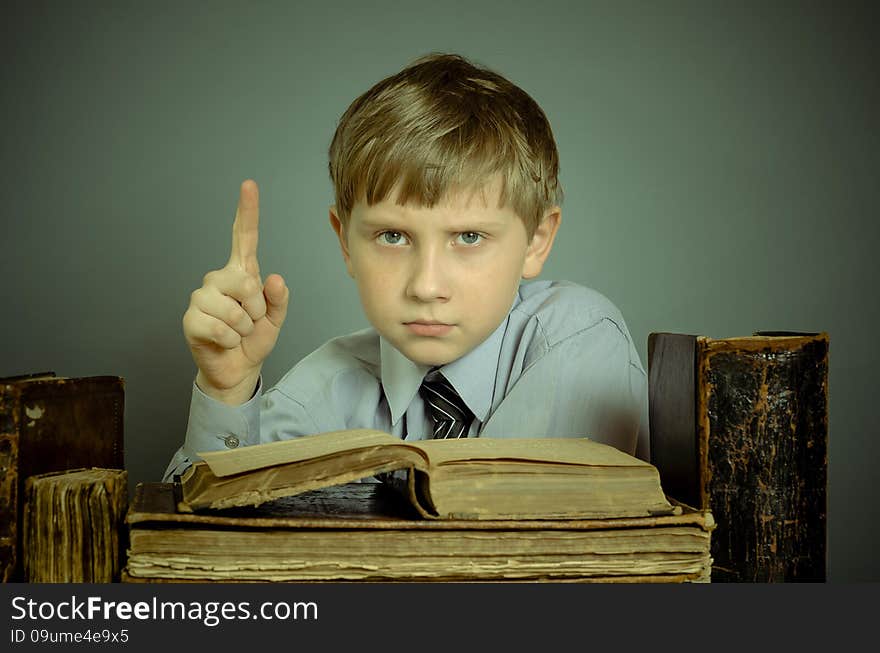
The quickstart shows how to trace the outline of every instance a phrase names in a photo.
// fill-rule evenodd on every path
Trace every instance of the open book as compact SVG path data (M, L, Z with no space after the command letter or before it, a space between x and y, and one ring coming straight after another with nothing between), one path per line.
M360 429L319 434L231 450L199 453L204 460L194 464L180 477L178 509L185 512L250 505L399 470L394 482L423 517L449 519L582 519L635 517L673 514L676 510L665 497L656 468L615 448L583 438L490 439L473 438L405 442L383 431Z

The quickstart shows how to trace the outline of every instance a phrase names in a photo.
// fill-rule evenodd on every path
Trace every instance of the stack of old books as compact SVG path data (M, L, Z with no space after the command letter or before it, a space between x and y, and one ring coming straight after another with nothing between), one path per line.
M65 377L48 372L0 378L0 582L109 582L118 579L121 565L123 522L127 507L127 475L124 469L124 379L115 376Z
M537 581L676 582L708 580L711 568L710 536L715 523L709 510L696 510L666 499L656 467L607 446L585 439L481 439L437 440L409 443L377 431L351 430L207 454L174 484L138 484L127 518L130 543L123 580L127 582L240 581ZM392 482L374 483L356 481L383 473Z

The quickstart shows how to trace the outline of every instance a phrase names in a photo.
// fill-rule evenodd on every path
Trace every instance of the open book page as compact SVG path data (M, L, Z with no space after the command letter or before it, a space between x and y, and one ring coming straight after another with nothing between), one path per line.
M524 438L520 439L469 438L449 440L430 440L418 442L418 446L427 453L431 467L464 460L518 460L559 464L601 466L650 467L648 463L627 454L613 447L584 438Z
M426 454L419 448L405 443L390 434L373 430L350 430L320 434L226 451L201 454L206 459L189 467L181 477L181 500L178 508L184 511L245 505L256 505L280 497L357 480L386 472L410 468L427 469Z
M385 432L367 429L355 429L318 434L230 450L197 453L208 465L215 476L222 477L262 468L329 456L344 451L384 445L403 445L401 440Z
M49 380L67 380L68 377L58 377L54 372L49 371L44 372L4 377L0 378L0 384L10 384Z
M425 452L432 466L460 460L518 460L578 465L639 467L648 464L613 447L584 438L533 438L515 439L473 438L446 440L429 440L407 443L385 432L368 429L356 429L325 433L230 450L199 453L216 477L222 477L262 468L313 459L362 448L389 445L408 447Z

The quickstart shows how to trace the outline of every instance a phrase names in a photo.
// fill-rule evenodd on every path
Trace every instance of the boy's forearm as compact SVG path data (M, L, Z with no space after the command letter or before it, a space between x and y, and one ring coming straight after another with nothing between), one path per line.
M236 406L244 404L252 398L258 383L261 369L257 369L254 373L245 378L242 382L233 388L225 389L215 388L205 381L205 380L200 370L195 380L197 386L203 393L216 400L231 406Z

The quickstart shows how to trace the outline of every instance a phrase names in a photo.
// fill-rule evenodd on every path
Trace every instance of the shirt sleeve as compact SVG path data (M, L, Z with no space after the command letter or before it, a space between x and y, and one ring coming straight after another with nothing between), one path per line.
M276 386L263 393L261 376L253 397L241 406L230 406L207 396L194 382L187 429L183 446L175 453L166 469L163 480L169 482L200 458L198 452L229 449L310 434L333 429L318 424L303 404L291 397ZM332 401L326 401L327 406L332 406ZM328 409L328 414L333 414L333 410Z
M218 401L204 393L195 382L193 383L188 423L183 446L175 452L162 479L167 482L171 481L176 474L180 474L195 461L200 460L196 452L221 450L258 443L260 439L260 402L262 383L261 377L253 396L244 404L237 406L231 406Z

